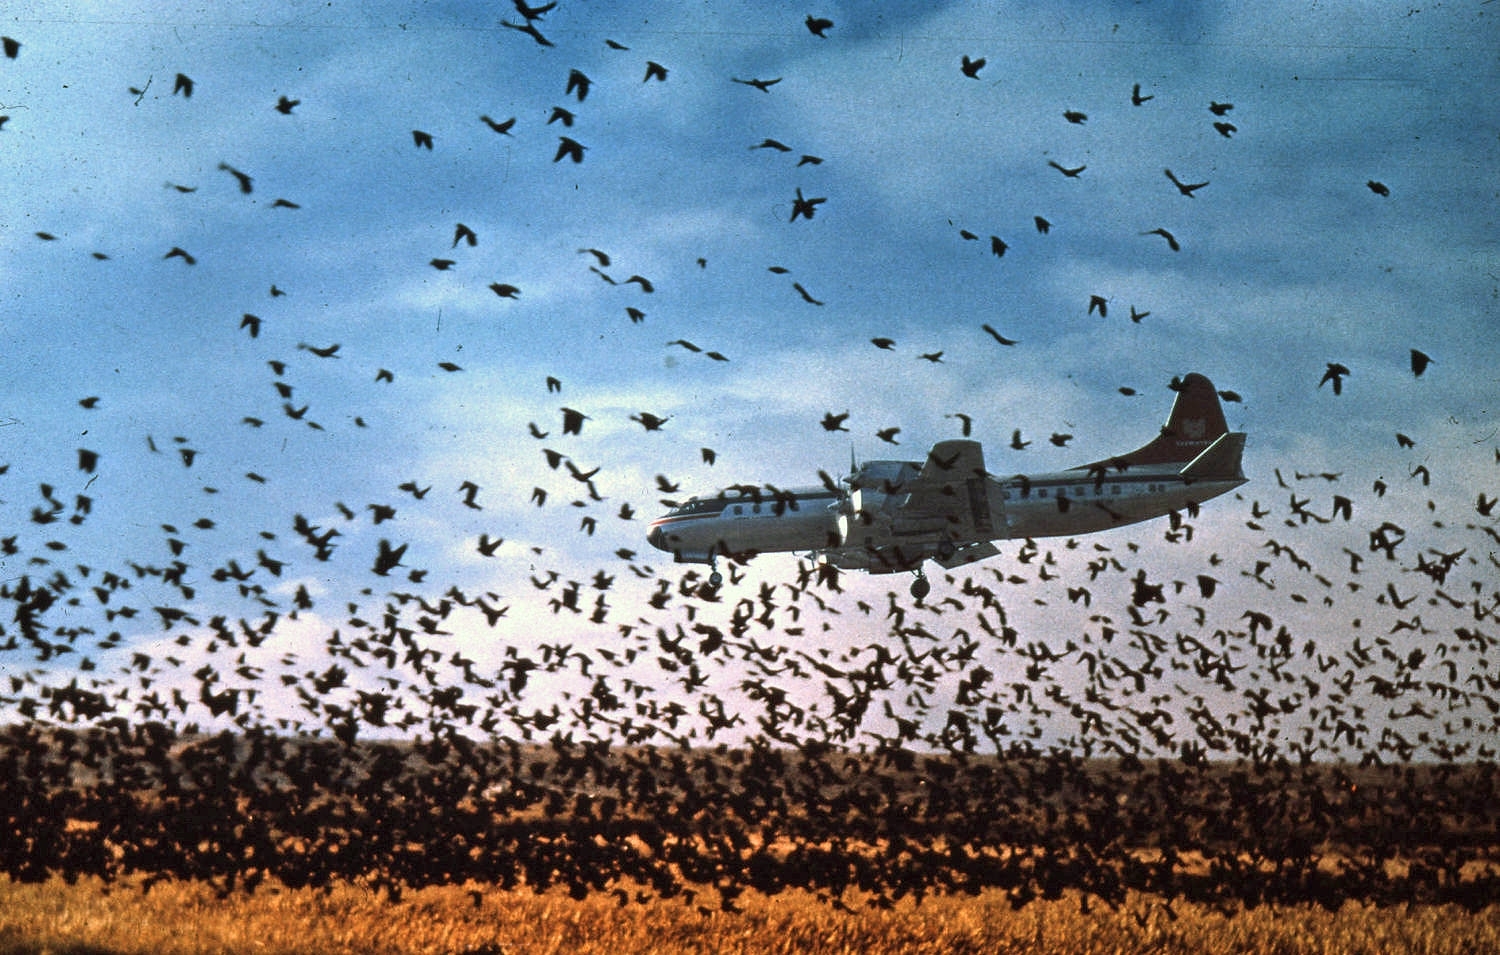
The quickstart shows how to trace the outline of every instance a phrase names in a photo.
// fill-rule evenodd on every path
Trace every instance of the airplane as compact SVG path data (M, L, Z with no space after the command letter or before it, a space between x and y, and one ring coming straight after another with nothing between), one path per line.
M923 567L931 559L947 570L998 555L995 540L1087 534L1188 510L1247 483L1241 465L1246 433L1229 431L1217 393L1207 377L1194 372L1172 382L1176 396L1161 434L1130 453L1055 472L998 478L986 472L981 443L967 438L936 442L925 461L873 460L854 466L840 483L826 477L823 486L790 489L742 484L678 504L650 524L647 540L654 548L672 553L676 562L709 564L711 587L723 584L716 562L720 556L739 561L767 552L807 553L820 563L877 574L914 572L911 593L919 602L931 591Z

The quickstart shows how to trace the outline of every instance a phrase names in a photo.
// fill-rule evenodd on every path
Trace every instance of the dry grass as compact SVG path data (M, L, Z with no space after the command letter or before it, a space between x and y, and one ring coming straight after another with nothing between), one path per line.
M1136 897L1118 911L1096 906L1085 914L1075 896L1013 910L998 891L973 898L939 898L898 904L893 910L840 911L806 894L746 895L738 913L706 912L680 901L619 905L612 895L596 895L578 902L558 893L471 891L458 887L415 891L398 904L361 887L343 886L327 892L271 890L219 899L203 885L165 883L144 894L136 888L106 889L96 882L19 885L0 878L0 953L200 955L204 953L543 953L708 952L771 955L778 953L1005 953L1066 951L1076 953L1300 953L1394 955L1500 951L1500 904L1474 915L1449 907L1373 908L1352 903L1335 912L1307 907L1264 907L1227 916L1202 906Z

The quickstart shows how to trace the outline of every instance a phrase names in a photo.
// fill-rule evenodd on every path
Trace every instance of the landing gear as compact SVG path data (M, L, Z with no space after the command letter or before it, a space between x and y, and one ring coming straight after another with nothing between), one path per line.
M723 576L717 569L717 561L716 556L711 556L709 561L711 570L708 579L710 586L716 589L723 585Z
M919 604L930 593L931 585L923 570L919 569L916 572L916 576L911 585L910 590L911 595Z

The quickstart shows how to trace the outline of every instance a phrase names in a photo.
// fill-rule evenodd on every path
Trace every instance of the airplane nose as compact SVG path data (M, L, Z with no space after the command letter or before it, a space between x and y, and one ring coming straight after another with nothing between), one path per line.
M667 549L666 538L664 530L659 526L653 526L647 536L647 540L650 545L659 550L663 550Z

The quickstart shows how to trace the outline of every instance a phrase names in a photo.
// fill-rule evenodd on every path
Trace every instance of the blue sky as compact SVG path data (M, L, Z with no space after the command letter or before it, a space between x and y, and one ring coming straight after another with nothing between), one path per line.
M1165 543L1154 525L1101 537L1161 578L1192 578L1211 553L1258 555L1270 533L1249 509L1342 493L1358 498L1357 522L1280 528L1331 577L1381 520L1427 528L1432 547L1468 547L1475 579L1491 578L1473 502L1497 487L1498 301L1494 10L1480 1L1405 9L1373 4L832 4L793 13L758 4L562 2L536 23L553 47L500 25L521 15L492 4L159 5L38 3L0 20L21 51L0 64L0 326L8 378L0 495L19 545L3 576L46 573L28 557L103 568L171 560L168 538L184 541L202 615L260 612L209 572L264 549L290 563L284 578L261 580L283 602L301 585L323 596L303 641L395 585L368 573L380 539L409 544L402 570L426 568L426 584L492 592L512 607L510 623L466 637L485 654L558 636L608 646L628 620L671 626L688 619L687 600L664 617L642 602L658 580L678 575L644 544L644 522L662 509L657 474L693 493L743 481L800 484L846 467L850 454L919 458L970 414L994 474L1062 468L1142 444L1166 416L1171 376L1199 370L1244 400L1225 406L1231 427L1249 431L1246 489L1206 510L1191 548ZM1230 568L1224 627L1262 599L1300 631L1340 638L1385 582L1339 590L1334 606L1243 582ZM606 625L554 613L528 578L551 569L564 580L617 575ZM1088 627L1076 607L1039 581L1016 610L1040 634ZM80 525L29 522L44 482L70 507L85 493L94 510ZM333 560L317 561L291 528L294 514L341 533ZM904 579L847 579L850 599L882 605ZM762 558L741 587L794 578L793 558ZM596 502L543 448L597 473ZM1330 361L1350 368L1340 396L1318 383ZM812 219L789 221L796 192L823 200ZM586 146L583 162L553 161L562 135ZM561 434L562 406L588 414L582 435ZM847 410L850 433L826 433L821 416ZM834 640L852 640L848 614L825 618ZM1014 572L1015 542L982 570ZM507 539L492 558L475 552L480 533ZM1412 347L1434 358L1420 379L1407 367ZM802 23L809 11L834 21L822 39ZM642 411L669 418L656 433L630 419ZM730 358L719 363L670 343L680 339ZM572 70L590 78L586 98L566 91ZM406 480L434 489L421 502L397 489ZM1021 342L1003 349L982 330L986 323ZM1005 447L1014 428L1034 441L1023 453ZM374 503L396 506L396 520L374 524ZM962 56L987 60L973 79L959 71ZM78 469L79 448L98 453L93 473ZM1327 472L1341 480L1297 483L1293 474ZM1203 188L1182 196L1163 170ZM1418 491L1409 472L1420 464L1434 479ZM172 91L179 72L194 80L191 97ZM516 123L501 136L479 118ZM899 426L896 449L874 433ZM248 194L225 165L252 177ZM780 80L762 91L734 80ZM459 222L478 237L455 245Z

